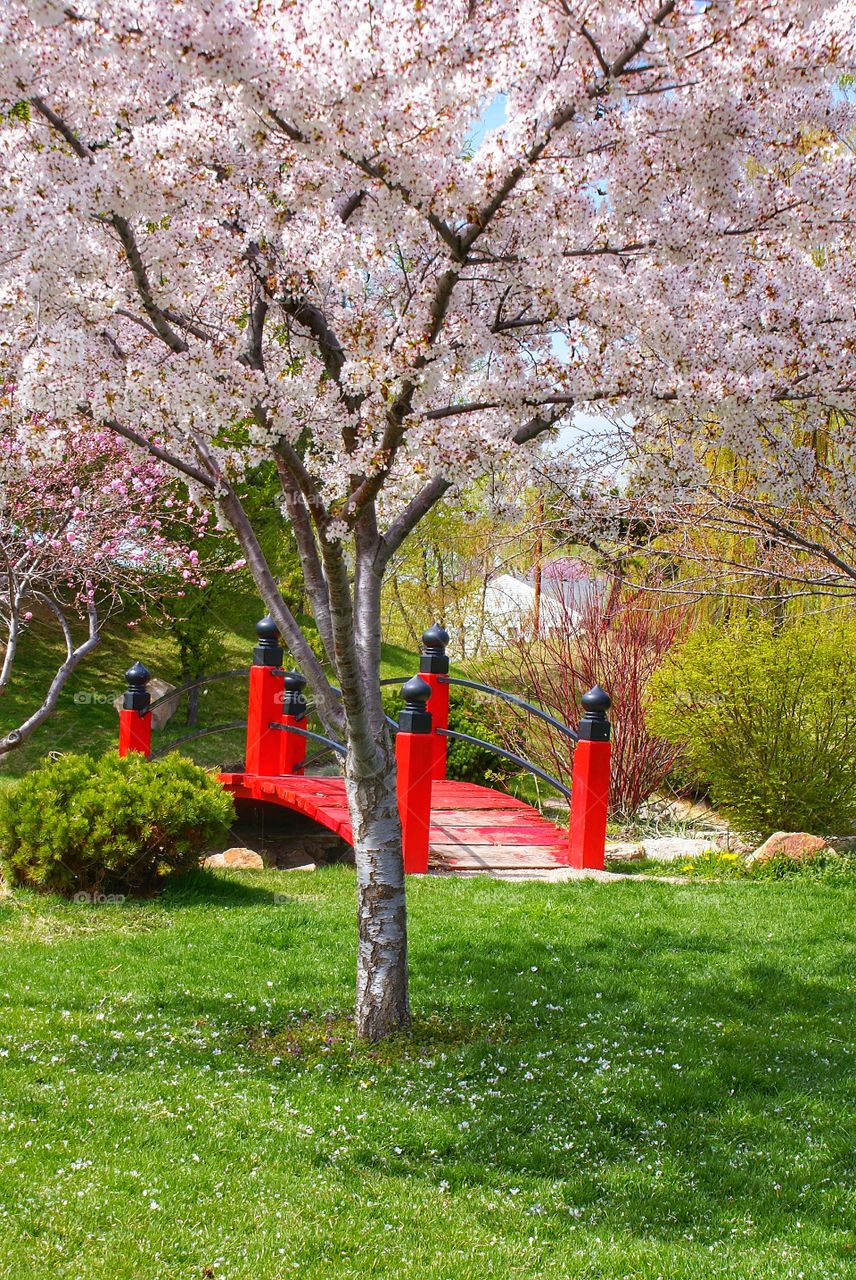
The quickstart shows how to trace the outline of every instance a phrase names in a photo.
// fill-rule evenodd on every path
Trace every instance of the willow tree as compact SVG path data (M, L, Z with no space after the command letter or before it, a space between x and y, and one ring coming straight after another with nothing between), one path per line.
M478 476L486 460L523 469L541 439L575 414L605 403L632 415L638 431L667 405L714 404L742 451L755 447L757 407L774 412L793 395L807 408L842 397L850 377L852 254L850 153L790 164L805 135L844 130L849 106L830 87L854 54L847 0L790 5L732 0L568 4L567 0L297 0L279 6L254 0L8 1L2 8L2 357L31 408L82 413L172 467L235 533L267 606L311 686L324 723L347 738L346 781L355 837L358 889L357 1025L374 1038L408 1022L405 907L392 752L378 689L381 582L390 559L426 512ZM266 458L275 461L319 632L343 696L339 700L281 596L236 487L243 473ZM474 139L474 125L494 98L505 101L506 124ZM818 236L827 248L823 270L810 252Z

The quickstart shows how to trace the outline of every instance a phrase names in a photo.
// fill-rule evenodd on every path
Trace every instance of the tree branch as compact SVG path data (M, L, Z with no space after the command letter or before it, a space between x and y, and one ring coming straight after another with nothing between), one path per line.
M115 213L110 213L99 219L115 231L124 250L135 286L145 311L158 337L174 352L181 353L188 349L187 344L173 328L170 320L196 336L207 340L208 335L188 320L160 308L155 301L146 269L135 237L130 225L124 217ZM79 158L91 164L95 162L95 157L91 148L81 141L69 124L41 97L37 95L28 99L31 105L60 135Z
M66 659L58 668L51 682L44 700L39 708L34 712L16 729L9 732L0 741L0 758L21 746L34 731L52 715L56 708L60 694L72 673L83 660L100 642L97 613L94 605L90 603L88 607L88 636L84 642L75 647L68 622L58 605L43 593L35 592L36 596L56 615L62 628L66 644Z
M381 562L384 569L392 556L421 520L446 493L452 487L452 483L440 475L430 480L408 504L387 531L382 540Z
M211 474L175 455L162 447L157 445L138 432L114 419L103 419L102 424L110 430L136 445L167 465L212 491L216 488L217 482L216 474ZM80 410L83 415L94 421L94 416L88 406L81 406Z
M308 510L301 494L295 491L293 476L284 459L278 454L276 462L287 512L293 529L307 589L312 605L313 614L325 651L330 662L334 661L334 646L330 612L329 593Z

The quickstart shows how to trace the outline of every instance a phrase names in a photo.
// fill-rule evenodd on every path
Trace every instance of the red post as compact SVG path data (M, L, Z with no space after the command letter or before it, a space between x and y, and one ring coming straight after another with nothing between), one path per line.
M246 743L245 773L259 776L280 776L282 769L283 739L288 735L270 726L281 721L283 698L283 674L281 667L283 655L276 626L269 614L255 626L260 642L253 652L253 664L250 669Z
M579 723L577 744L574 752L569 833L569 862L572 867L603 870L605 865L605 846L609 793L610 765L610 724L606 714L612 702L603 689L596 685L581 698L585 713Z
M143 664L136 662L126 673L127 687L120 712L119 741L118 754L123 757L134 751L149 757L151 750L151 715L149 710L151 699L146 687L150 674Z
M449 641L449 634L441 625L435 622L422 635L423 649L420 659L420 674L431 690L427 709L431 716L433 729L447 729L449 722L449 706L450 686L443 679L449 673L449 659L446 653L446 647ZM446 778L447 754L447 739L434 732L432 776L435 780Z
M305 678L296 671L285 672L284 681L284 694L282 708L282 724L304 728L306 717L306 701L303 691L306 684ZM279 735L283 738L281 763L282 773L286 775L303 775L307 743L306 738L297 733L284 732Z
M399 717L399 729L396 739L397 793L402 830L404 873L425 874L428 868L431 809L432 774L435 763L431 714L425 708L431 693L431 686L417 674L403 685L404 707Z

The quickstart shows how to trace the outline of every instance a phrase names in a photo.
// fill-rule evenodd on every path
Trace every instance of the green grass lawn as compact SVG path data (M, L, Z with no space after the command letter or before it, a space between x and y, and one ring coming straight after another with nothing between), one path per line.
M576 1277L643 1280L823 1278L854 1276L853 931L856 886L846 882L531 884L433 879L409 882L414 1038L373 1051L353 1046L346 1019L353 985L353 871L335 867L318 873L200 874L155 902L96 908L19 895L0 906L0 1277L161 1280L384 1277L435 1280Z

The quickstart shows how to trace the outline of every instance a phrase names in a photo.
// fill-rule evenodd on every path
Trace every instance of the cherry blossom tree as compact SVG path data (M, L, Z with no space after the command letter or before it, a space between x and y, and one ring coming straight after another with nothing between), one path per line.
M357 1025L372 1038L408 1023L405 904L391 750L378 687L381 579L390 560L424 514L478 476L487 457L521 478L539 443L581 410L631 413L638 433L675 407L714 410L738 453L754 449L758 411L775 418L796 401L809 419L841 406L853 392L852 108L834 85L854 59L854 32L848 0L572 3L567 0L298 0L280 7L251 0L8 1L2 8L2 257L2 353L31 409L85 415L168 465L235 530L260 592L311 686L324 723L347 737L346 779L356 847L358 898ZM341 690L339 699L282 598L235 488L245 470L265 458L276 461L318 629ZM494 101L504 102L506 123L478 140L475 124Z
M193 507L177 521L176 480L152 458L130 458L131 448L114 432L32 418L0 433L0 696L10 688L20 647L35 620L53 624L61 637L61 657L46 689L38 691L42 699L19 725L2 727L0 758L21 746L54 712L69 677L99 644L106 621L134 601L145 607L152 594L152 582L162 581L167 571L179 581L201 579L195 551L187 545L187 534L196 535L205 516ZM4 400L13 402L12 389L5 389ZM185 534L184 544L175 536L179 530Z

